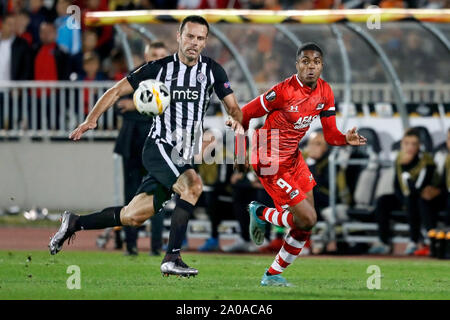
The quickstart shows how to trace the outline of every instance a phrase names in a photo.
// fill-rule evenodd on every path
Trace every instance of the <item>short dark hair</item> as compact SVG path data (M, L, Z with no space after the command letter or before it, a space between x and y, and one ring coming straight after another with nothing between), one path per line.
M406 130L404 134L404 137L407 137L416 136L420 143L421 139L421 136L419 130L415 128L410 128Z
M203 25L207 27L207 34L209 34L209 25L205 18L202 17L197 15L192 15L185 17L181 23L180 26L179 31L181 35L182 32L184 27L187 22L195 23Z
M167 48L164 42L160 41L154 41L150 43L149 46L151 48L157 49L161 48L165 49Z
M316 44L312 42L309 42L305 43L298 48L296 56L296 59L298 59L302 52L307 50L318 51L323 58L323 52L321 48Z

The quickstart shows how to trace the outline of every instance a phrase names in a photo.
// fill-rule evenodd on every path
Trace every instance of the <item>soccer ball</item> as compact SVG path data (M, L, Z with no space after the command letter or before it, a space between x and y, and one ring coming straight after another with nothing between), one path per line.
M139 87L135 91L133 96L133 100L137 110L142 114L152 117L163 113L170 103L170 94L169 90L164 83L160 82L156 80L151 79L140 82Z

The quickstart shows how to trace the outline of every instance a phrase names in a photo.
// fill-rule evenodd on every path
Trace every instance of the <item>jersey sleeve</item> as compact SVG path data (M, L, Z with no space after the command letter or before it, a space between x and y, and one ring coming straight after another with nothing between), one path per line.
M158 64L154 62L150 62L143 65L137 69L131 72L127 77L127 79L130 84L133 88L135 90L137 89L140 83L141 82L145 80L151 79L155 79L161 67L160 64Z
M328 85L328 92L326 95L326 102L324 107L320 114L320 118L322 125L323 129L324 137L328 144L338 146L347 144L346 136L340 132L336 125L336 116L334 95L330 87Z
M259 96L260 103L264 110L268 113L273 110L278 109L283 107L285 103L285 99L283 93L283 83L279 83L263 94Z
M222 66L221 66L216 62L214 60L211 66L211 70L214 78L214 90L218 98L221 100L225 97L234 92L231 88L231 86L226 73Z
M333 92L330 86L327 83L326 96L326 102L324 107L320 114L321 119L323 117L335 116L336 114L335 104L335 100Z
M255 98L244 106L243 105L242 111L243 117L242 124L245 130L248 130L249 123L252 118L257 118L261 117L265 115L271 111L281 107L284 103L284 96L282 95L281 84L278 84L265 93Z

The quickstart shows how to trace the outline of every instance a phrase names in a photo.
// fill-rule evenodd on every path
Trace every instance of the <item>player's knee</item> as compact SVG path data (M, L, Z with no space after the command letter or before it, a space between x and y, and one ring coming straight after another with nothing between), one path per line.
M146 221L141 218L143 217L136 215L133 211L132 213L128 207L125 207L124 213L121 217L121 221L122 225L126 226L130 226L137 227L141 225Z
M136 216L131 216L129 220L129 224L127 225L134 227L138 227L142 225L142 224L146 221Z
M192 185L189 189L189 191L192 197L199 199L201 195L203 190L203 186L201 182L200 182L197 184Z
M299 217L296 217L294 220L295 227L299 229L308 231L312 229L315 225L317 222L317 216L315 211L313 209L313 211L306 213L308 214L303 214Z
M191 182L189 186L186 191L189 197L197 199L200 198L201 195L203 190L203 185L201 180L197 175Z
M308 215L307 216L305 220L305 230L310 230L316 225L317 221L317 216L315 212L312 213Z

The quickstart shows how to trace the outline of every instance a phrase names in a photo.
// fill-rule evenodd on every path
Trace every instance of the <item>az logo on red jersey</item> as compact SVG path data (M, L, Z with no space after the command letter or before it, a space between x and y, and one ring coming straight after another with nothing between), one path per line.
M320 115L316 115L314 116L310 116L300 117L294 124L294 129L302 129L310 126L310 124Z

